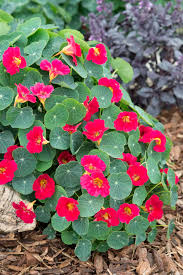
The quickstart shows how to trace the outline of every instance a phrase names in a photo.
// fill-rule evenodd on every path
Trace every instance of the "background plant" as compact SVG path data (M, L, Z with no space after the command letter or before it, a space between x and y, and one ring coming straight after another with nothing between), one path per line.
M90 257L92 249L103 252L110 248L119 249L135 241L137 245L147 239L150 243L155 239L157 231L156 226L156 217L154 221L149 219L150 208L147 202L151 199L153 195L157 194L155 208L161 211L162 203L175 207L177 196L177 188L174 171L170 168L165 172L159 170L167 167L172 142L163 135L163 125L132 102L126 90L114 81L115 74L111 74L110 65L117 72L123 83L128 83L133 78L133 68L124 60L119 58L113 59L107 48L107 56L103 45L99 45L94 41L86 42L80 32L70 29L64 29L57 33L51 32L46 24L42 25L40 17L29 19L16 27L15 31L0 36L1 50L1 59L4 52L11 53L5 63L5 53L0 68L0 158L5 160L0 162L0 184L7 183L24 198L30 200L30 205L26 206L30 210L34 203L36 218L45 228L42 233L53 239L58 231L61 235L62 241L68 245L76 244L75 252L79 259L85 261ZM104 219L95 221L94 216L102 210L113 208L113 213L119 210L123 211L124 203L128 214L133 211L134 219L122 221L119 225L108 227ZM97 175L86 173L87 169L92 169L91 165L87 168L84 163L83 156L94 156L99 159L100 167ZM60 206L69 200L68 212L77 206L77 220L69 219L66 214L61 217ZM73 56L68 56L67 48L73 38L83 51L75 53L77 64L73 62ZM105 61L101 66L88 60L88 52L100 53L99 49L103 49L103 57ZM40 186L44 186L46 180L55 188L52 196L45 199L40 194ZM86 185L85 179L92 176L98 186L98 193L95 197ZM91 139L87 133L87 125L96 126L99 120L102 126ZM111 84L107 87L97 83L102 78L108 78ZM10 15L3 13L4 21L12 25L13 19ZM138 187L133 183L139 181L139 175L133 174L133 170L140 171L143 175ZM122 98L111 103L112 97L115 92L121 93ZM55 64L61 63L60 58L63 62L62 67L65 71L64 75L60 75L59 69ZM12 71L20 65L20 60L26 60L26 65L16 72ZM98 102L99 108L94 112L90 105L93 100ZM167 238L174 228L172 220L167 227ZM14 47L19 47L22 53L17 57L14 52ZM12 181L3 173L7 170L11 172ZM102 193L100 189L101 181L107 186ZM7 164L8 158L13 165L13 172ZM86 119L86 114L89 109L93 116ZM18 92L18 87L22 89L21 84L25 87L22 94ZM38 83L42 83L41 90L36 91ZM122 153L134 155L125 159ZM47 90L43 93L51 84L55 90ZM59 59L52 58L59 51ZM14 204L15 209L23 206ZM21 211L18 216L24 219ZM127 124L132 117L132 123ZM9 63L11 65L7 74ZM106 221L109 217L105 215ZM46 98L42 97L46 93Z
M87 20L82 18L82 21L85 26L89 26L89 39L94 39L105 42L110 49L113 57L120 56L129 62L134 67L134 80L126 85L134 101L144 107L150 114L158 115L161 109L175 104L182 108L183 104L183 98L182 87L183 81L182 77L183 43L182 29L183 19L183 11L181 1L175 1L174 5L169 1L162 6L153 1L145 0L141 1L131 0L126 4L125 11L114 15L108 3L103 2L100 5L100 13L96 14L92 13ZM108 8L104 13L102 10L102 5Z

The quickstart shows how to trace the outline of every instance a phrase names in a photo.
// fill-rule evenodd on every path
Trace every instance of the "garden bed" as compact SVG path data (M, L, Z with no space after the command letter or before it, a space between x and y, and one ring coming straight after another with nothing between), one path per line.
M179 189L179 197L176 210L174 211L167 207L163 218L159 222L159 232L154 244L143 243L137 248L133 245L116 251L111 249L106 253L93 253L91 259L86 262L79 261L74 255L74 249L67 246L62 243L59 237L53 240L48 240L42 234L42 229L39 225L34 231L16 234L12 233L8 234L0 234L0 274L5 275L21 275L25 274L36 275L56 274L78 275L82 274L121 275L128 275L137 274L141 275L156 274L161 275L170 274L183 274L183 219L182 215L183 207L183 146L182 142L183 134L183 114L173 108L171 111L163 111L159 119L165 126L166 134L172 139L174 146L172 149L170 160L173 164L170 164L180 178ZM166 240L166 229L162 226L173 218L175 219L175 229L170 240Z

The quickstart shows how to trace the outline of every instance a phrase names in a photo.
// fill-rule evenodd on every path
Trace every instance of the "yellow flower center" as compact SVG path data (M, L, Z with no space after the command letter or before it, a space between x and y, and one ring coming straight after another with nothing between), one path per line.
M102 216L105 220L108 220L110 216L109 215L107 212Z
M41 142L41 137L39 136L36 141L37 144L40 144Z
M129 207L125 207L124 210L124 211L127 215L131 215L132 212L130 208Z
M70 212L71 211L74 209L74 203L69 203L67 204L67 208Z
M14 61L14 63L18 68L21 63L21 59L16 57L14 57L13 59Z
M95 47L94 50L94 52L95 56L96 56L100 55L100 50L99 49Z
M40 186L43 188L45 188L47 184L47 180L46 179L42 179L40 182Z
M62 161L63 164L65 164L69 162L63 158Z
M113 94L113 88L112 87L108 87L111 91Z
M2 167L0 169L0 174L4 174L2 173L6 172L6 168Z
M157 145L161 145L161 139L159 138L154 138L155 141Z
M95 133L95 137L98 137L100 134L98 131Z
M93 180L94 184L95 185L96 185L100 188L101 188L103 184L103 180L99 178L96 178Z
M140 178L140 176L136 174L134 175L132 176L134 177L132 177L134 181L138 181Z
M128 116L123 116L122 118L123 122L128 123L130 122L130 117Z

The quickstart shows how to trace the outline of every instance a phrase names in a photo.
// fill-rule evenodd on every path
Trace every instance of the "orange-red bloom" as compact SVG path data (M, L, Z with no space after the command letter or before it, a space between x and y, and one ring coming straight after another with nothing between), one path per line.
M125 204L120 205L120 207L118 211L117 210L118 217L120 221L120 222L124 223L129 224L129 223L134 217L138 216L140 211L137 205L133 204L123 203Z
M38 97L40 101L43 105L44 107L45 100L50 97L51 93L53 92L54 88L52 85L44 85L44 83L39 83L39 82L37 83L33 86L30 87L30 89L34 95Z
M43 129L39 126L34 126L32 130L31 130L26 134L27 140L28 138L28 143L26 147L29 152L32 153L38 153L42 152L42 146L43 144L47 144L48 142L43 136Z
M91 175L85 174L80 178L80 183L83 189L86 189L89 194L96 197L100 195L103 197L105 197L109 195L109 190L110 188L108 180L106 179L102 173L97 171L98 172L93 172Z
M101 119L96 119L93 121L89 121L86 125L85 127L86 131L83 131L83 134L86 135L87 138L93 141L99 141L101 140L104 133L104 132L108 130L110 128L106 128L105 125L105 121Z
M138 126L138 121L137 114L134 112L130 112L124 111L119 114L117 118L114 122L114 126L117 131L120 131L129 132L133 130L136 130Z
M100 65L104 64L105 62L106 64L107 58L107 52L104 45L102 44L97 44L96 47L94 47L90 48L86 57L86 58L89 62L90 60L94 63Z
M124 158L118 158L122 161L124 161L128 163L128 165L132 165L136 163L137 161L137 157L136 157L129 153L122 153L123 157Z
M109 88L113 94L111 101L112 102L116 102L116 103L120 101L122 97L123 94L120 88L120 84L114 79L109 79L105 77L100 79L99 78L98 85L101 85Z
M62 128L63 130L69 132L69 134L72 134L76 132L78 128L82 123L80 123L76 125L71 125L67 124L63 127Z
M72 221L77 220L80 213L77 206L78 204L78 202L74 199L73 198L61 197L58 201L56 208L56 209L58 216L63 217L65 217L67 221Z
M31 203L26 206L23 201L20 201L19 204L18 204L14 202L13 201L12 205L16 210L16 216L20 218L20 219L24 221L24 223L33 223L33 221L36 217L35 213L32 211L32 207L33 203Z
M159 198L158 196L154 194L154 195L151 196L150 199L147 200L145 204L145 208L146 208L149 214L148 217L148 221L151 222L158 219L161 219L163 215L163 211L162 206L163 208L163 203Z
M147 182L149 178L147 174L147 169L139 163L137 162L134 164L129 166L128 171L127 169L127 173L131 179L133 185L135 186L139 186L143 185Z
M12 154L14 150L18 148L22 147L24 146L11 145L13 146L9 146L7 149L7 151L4 155L4 159L13 160L13 155Z
M56 56L61 54L62 53L66 54L64 55L72 56L74 64L75 64L76 67L77 65L77 61L76 56L79 57L81 57L82 53L81 50L80 45L75 42L73 35L71 35L70 38L67 38L68 45L62 49L62 50L55 55Z
M17 103L24 103L28 101L34 103L36 102L36 97L34 95L30 94L30 93L29 89L21 84L15 84L17 87L17 93L18 93L15 99L14 105L15 107Z
M70 68L66 65L60 60L56 59L54 59L50 64L50 62L46 60L42 60L40 64L40 67L42 70L49 71L49 74L50 82L58 75L66 75L70 73Z
M115 209L111 208L105 208L107 209L102 209L98 212L95 214L94 219L95 217L94 221L102 221L106 222L108 227L114 226L118 226L119 225L119 221L117 213Z
M91 173L93 172L100 171L104 171L106 169L106 165L104 161L100 159L97 155L85 155L81 160L81 164L87 172Z
M19 69L24 69L22 68L26 67L26 62L25 58L21 56L20 49L19 47L10 47L3 53L3 57L2 60L3 64L7 70L7 74L8 73L11 75L13 75L19 72Z
M98 112L99 108L99 104L95 96L89 103L89 97L88 95L86 99L83 103L84 107L85 105L86 110L86 114L84 118L82 119L85 121L89 121L91 119L92 115Z
M32 187L35 192L35 197L38 199L43 200L47 198L50 198L55 192L55 183L53 179L47 174L42 174L35 180Z
M76 161L75 155L74 157L70 152L66 150L66 151L61 152L57 159L57 160L59 164L59 165L68 163L68 162L72 161Z
M18 168L16 162L13 160L12 160L5 159L0 162L0 185L2 185L12 181L14 177L14 173Z

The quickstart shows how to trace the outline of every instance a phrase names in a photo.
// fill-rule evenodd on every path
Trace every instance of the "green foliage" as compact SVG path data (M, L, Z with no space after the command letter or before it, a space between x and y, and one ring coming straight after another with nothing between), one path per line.
M1 61L0 65L0 154L1 160L5 158L9 146L15 145L19 147L12 152L12 163L16 161L17 169L8 184L26 199L35 202L35 213L38 221L42 223L43 231L51 240L59 231L63 242L69 245L76 244L75 253L80 260L85 261L90 257L92 249L103 253L110 248L119 249L130 244L129 240L135 238L136 245L147 239L150 243L156 238L156 227L149 223L147 210L144 206L146 202L153 194L157 194L164 203L175 207L177 196L177 187L173 170L169 169L167 174L160 174L160 169L165 167L168 159L171 146L171 142L167 138L166 151L160 153L155 151L156 140L146 144L139 141L140 134L139 129L127 132L115 130L114 122L122 111L136 112L138 118L138 122L144 126L148 125L163 132L163 128L161 124L132 102L127 92L121 87L123 94L121 101L117 103L111 103L112 91L108 87L96 85L101 77L114 78L110 71L111 61L109 50L107 49L108 60L103 66L85 60L89 48L96 45L96 41L85 42L82 34L76 30L68 28L56 32L50 31L55 27L51 24L56 22L60 25L68 24L74 20L74 16L67 15L60 5L56 11L56 1L51 2L37 0L34 6L43 8L34 17L27 16L27 5L31 11L29 0L18 1L20 9L16 10L15 0L11 5L3 6L5 11L0 11L0 24L2 21L9 30L5 29L6 34L0 35L1 60L4 52L9 46L19 47L22 55L26 58L27 66L12 76L8 72ZM70 68L70 75L58 75L50 82L51 73L40 69L40 62L45 59L51 62L55 59L54 55L68 44L66 39L74 35L75 41L81 46L82 56L77 58L77 66L73 63L72 56L62 54L57 58ZM52 85L54 89L51 95L44 101L38 96L35 103L24 100L14 101L18 96L15 84L22 84L30 90L37 82ZM129 223L121 223L117 226L112 226L107 212L97 220L98 211L112 208L117 212L123 203L134 204L139 207L139 215L131 219ZM101 119L109 129L105 131L100 139L95 141L83 134L88 122L84 120L86 113L92 109L90 102L95 96L100 106L98 111L92 115L91 120ZM149 179L143 186L134 186L128 174L129 163L123 160L123 153L129 153L137 157L137 162L146 168ZM100 178L92 178L93 174L87 173L81 163L81 159L85 156L98 156L106 165L105 171L97 171L100 177L101 172L106 179L106 187L101 183ZM35 194L35 180L42 174L48 174L55 183L53 193L44 199L38 197L38 190ZM118 58L112 61L112 67L125 83L131 80L133 73L131 66L125 61ZM79 5L93 11L93 1L63 1L61 4L74 15L74 9ZM81 186L81 177L87 174L90 179L87 184L93 189L100 189L100 194L91 195L91 190L87 186L84 190ZM25 9L25 14L20 21L15 20L9 13L20 15L22 9ZM30 137L36 126L43 130L43 135ZM65 212L61 214L58 210L60 198L64 198L69 203L62 203L60 207L65 207ZM43 193L47 193L47 185L43 180L38 186ZM69 218L66 212L77 210L79 214ZM173 222L169 223L167 235L168 239L173 229ZM36 147L42 146L33 153L30 149L31 141ZM109 188L110 195L106 196L102 192L104 188ZM0 166L0 181L5 169ZM70 125L71 130L66 131L65 124ZM89 97L88 106L83 102ZM100 133L97 131L93 134L97 138ZM130 210L126 208L125 213L130 215ZM45 18L37 15L44 13ZM72 199L78 204L73 206ZM72 154L72 161L67 159ZM120 210L116 215L119 220Z

